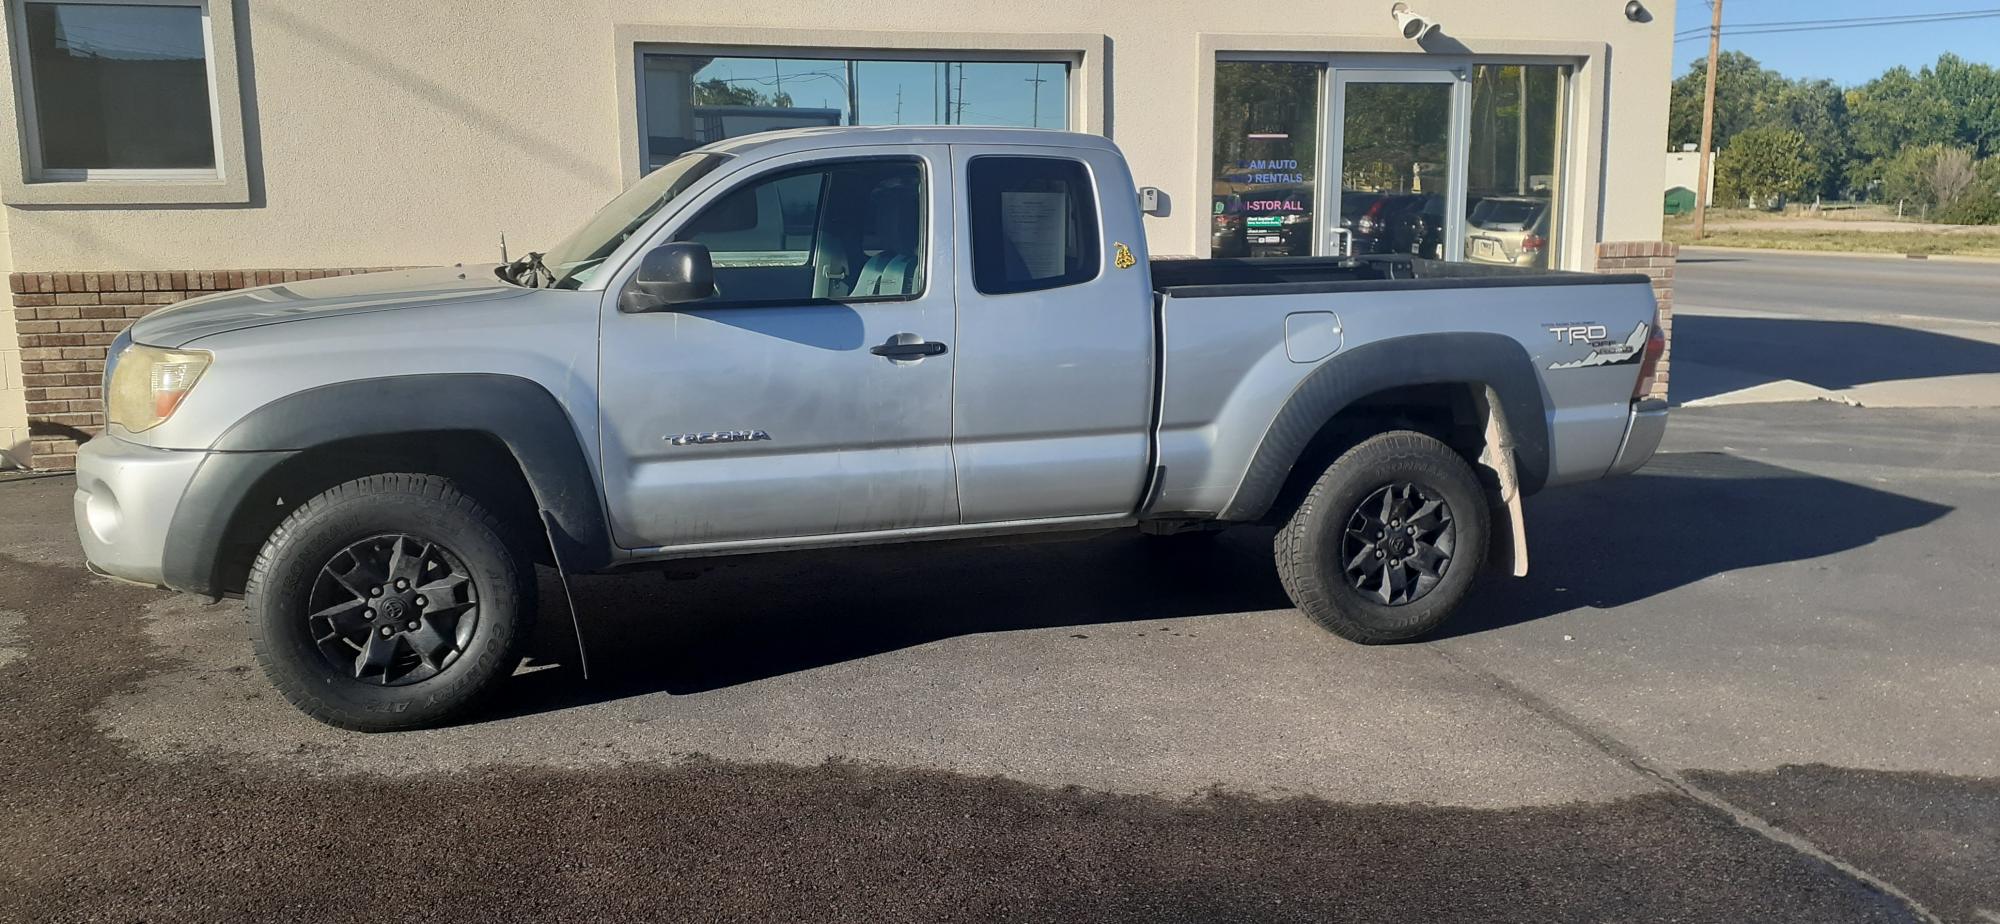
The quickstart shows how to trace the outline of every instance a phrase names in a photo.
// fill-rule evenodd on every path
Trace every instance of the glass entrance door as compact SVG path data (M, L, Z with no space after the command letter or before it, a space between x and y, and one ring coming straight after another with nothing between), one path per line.
M1340 220L1324 222L1319 252L1329 254L1405 254L1434 259L1462 259L1465 235L1464 101L1459 74L1448 70L1395 70L1335 69L1329 85L1327 164L1324 175L1339 182L1323 184L1323 196L1338 196L1338 202L1322 200L1321 215L1337 214Z

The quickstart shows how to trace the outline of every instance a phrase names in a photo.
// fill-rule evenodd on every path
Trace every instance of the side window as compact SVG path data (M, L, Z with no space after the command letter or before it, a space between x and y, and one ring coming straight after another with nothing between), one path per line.
M910 297L922 292L925 202L921 167L913 160L846 161L759 177L723 195L680 229L673 239L707 245L715 268L719 302L751 302Z
M1089 174L1081 162L1057 158L986 156L973 159L968 166L968 206L972 240L975 288L985 294L1000 294L1041 290L1086 282L1098 276L1101 260L1097 220Z

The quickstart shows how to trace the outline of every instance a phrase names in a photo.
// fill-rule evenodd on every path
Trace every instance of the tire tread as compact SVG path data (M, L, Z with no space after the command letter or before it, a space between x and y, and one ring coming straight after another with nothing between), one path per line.
M1363 644L1384 644L1411 640L1434 630L1459 604L1470 590L1470 578L1457 581L1456 592L1435 600L1443 586L1413 605L1426 608L1415 630L1385 631L1367 624L1328 588L1336 580L1345 588L1344 572L1328 573L1310 539L1321 518L1342 513L1324 511L1328 495L1339 488L1343 480L1366 476L1367 471L1405 464L1442 467L1448 476L1483 492L1469 464L1441 441L1422 433L1404 430L1383 433L1362 441L1345 452L1315 480L1294 511L1274 536L1274 555L1281 584L1297 608L1318 625L1347 640ZM1478 510L1456 510L1462 523L1469 517L1477 521L1476 537L1462 542L1451 568L1478 574L1487 552L1488 527L1482 493Z
M257 617L271 583L277 555L315 521L348 504L400 494L436 501L499 538L503 549L519 549L502 520L444 476L399 472L369 475L338 484L298 505L271 533L254 557L245 586L244 598L249 611L254 651L268 678L287 701L313 719L333 726L362 731L399 731L445 723L475 708L497 685L492 678L475 684L473 692L444 707L415 713L371 714L358 721L350 710L320 694L314 683L299 671L285 669L276 641L269 637L264 620ZM525 577L526 599L516 599L509 642L501 651L486 653L488 658L510 659L532 630L533 608L532 571ZM525 583L520 571L533 567L510 551L508 568L513 571L517 590ZM497 669L491 664L472 665L476 671L492 672Z

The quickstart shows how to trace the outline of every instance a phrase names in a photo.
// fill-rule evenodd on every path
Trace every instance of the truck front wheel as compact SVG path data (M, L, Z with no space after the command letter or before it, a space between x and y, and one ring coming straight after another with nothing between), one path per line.
M1369 438L1343 454L1317 480L1274 541L1277 566L1284 587L1297 607L1315 622L1346 639L1369 645L1405 641L1427 634L1443 623L1467 596L1487 553L1490 520L1485 495L1471 467L1453 450L1435 438L1412 431L1394 431Z
M291 703L314 719L356 731L392 731L438 724L465 713L511 673L530 628L534 600L532 566L505 539L501 521L445 478L421 474L384 474L342 483L299 506L271 535L255 560L245 591L259 661L270 680Z

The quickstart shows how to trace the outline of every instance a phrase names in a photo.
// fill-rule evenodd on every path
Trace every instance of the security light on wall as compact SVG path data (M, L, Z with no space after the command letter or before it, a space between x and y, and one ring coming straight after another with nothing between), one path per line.
M1396 22L1404 38L1416 41L1420 41L1438 29L1438 22L1411 9L1408 4L1400 1L1392 5L1391 11L1392 17Z

